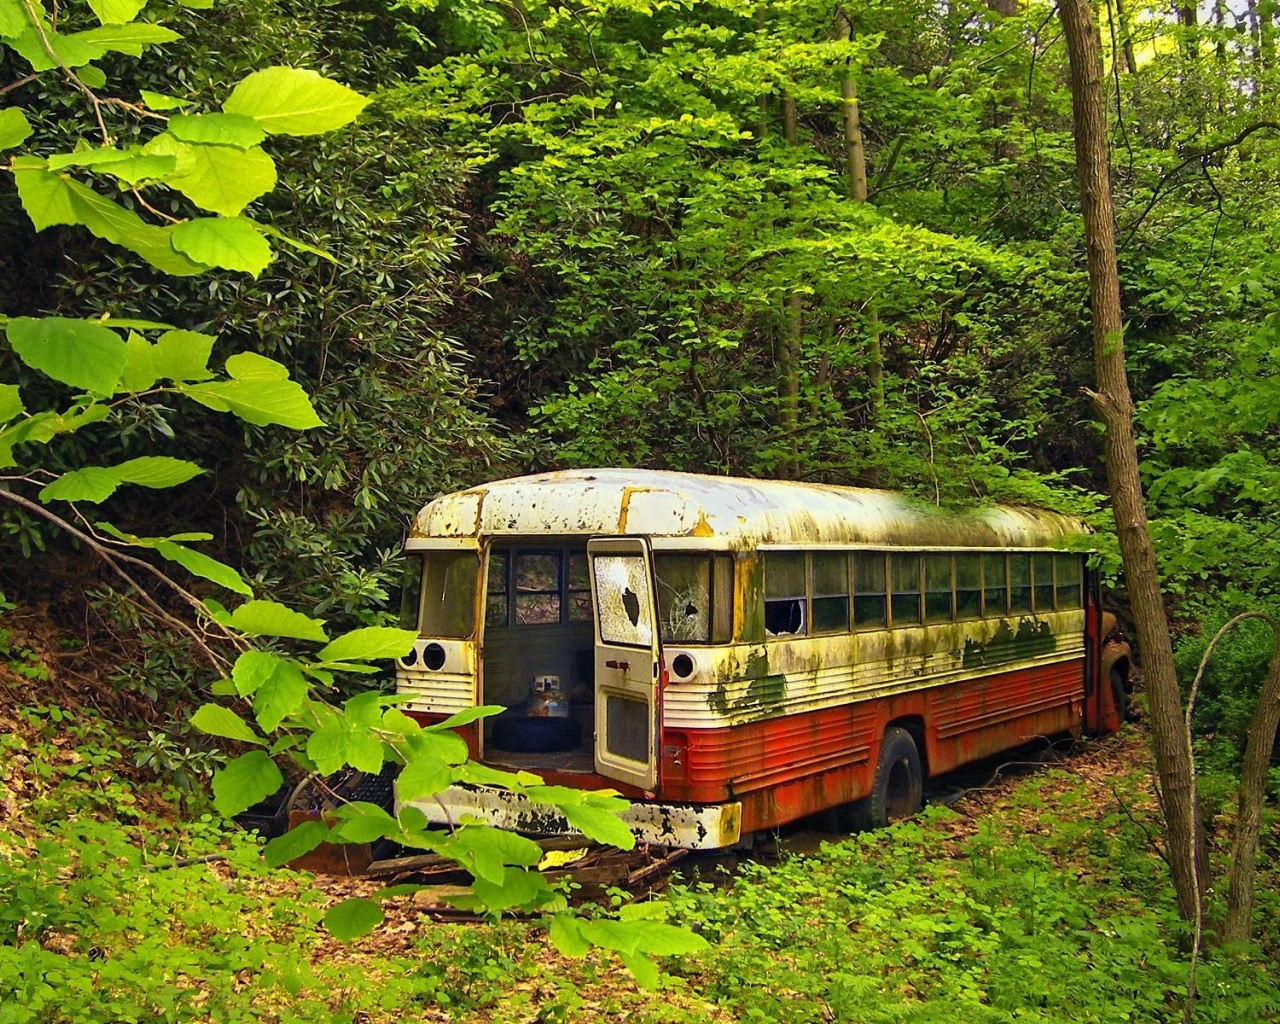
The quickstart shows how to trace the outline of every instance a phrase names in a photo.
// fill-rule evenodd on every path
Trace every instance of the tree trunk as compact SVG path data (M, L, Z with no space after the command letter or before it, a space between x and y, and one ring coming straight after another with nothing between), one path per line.
M1126 69L1131 76L1136 76L1138 72L1135 49L1133 45L1131 23L1124 0L1116 0L1115 7L1117 26L1120 32L1122 41L1122 49Z
M1089 0L1060 0L1059 9L1070 60L1076 152L1089 275L1096 379L1095 409L1105 428L1104 447L1108 482L1127 588L1130 595L1149 703L1158 784L1164 813L1166 845L1181 914L1187 919L1196 920L1200 906L1199 838L1190 746L1184 725L1169 631L1141 487L1133 426L1133 404L1127 378L1106 132L1104 95L1098 34Z
M1277 631L1277 645L1253 715L1247 730L1247 741L1238 794L1238 810L1228 875L1227 913L1223 930L1224 941L1247 940L1252 931L1254 881L1256 870L1255 862L1267 776L1280 717L1280 631Z
M868 194L865 153L855 81L847 65L841 81L841 93L844 111L846 156L849 186L849 197L856 202L866 202ZM869 355L868 373L872 426L879 422L883 404L883 353L877 307L872 297L867 305L867 327ZM836 35L840 41L850 41L852 32L850 19L843 7L836 12Z
M780 414L782 431L793 443L798 430L799 378L803 325L803 300L799 291L788 293L785 303L785 330L778 347L778 369L781 404ZM794 97L786 96L783 101L783 132L785 141L791 145L798 145L798 114ZM788 479L798 474L798 460L787 459L780 466L782 476Z

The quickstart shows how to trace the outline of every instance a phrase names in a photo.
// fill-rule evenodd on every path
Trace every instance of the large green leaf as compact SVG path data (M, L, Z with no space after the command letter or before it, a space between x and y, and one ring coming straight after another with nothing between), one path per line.
M198 464L185 460L163 456L145 456L126 461L113 468L121 482L134 484L154 489L161 489L177 486L205 472Z
M141 57L144 45L158 45L174 41L182 37L177 32L160 25L142 22L127 24L110 24L69 35L67 41L94 48L98 51L91 59L95 59L109 51L120 52L136 57Z
M422 757L414 757L406 764L397 779L396 790L398 798L402 801L413 801L433 796L449 787L453 781L453 773L448 764L437 759Z
M230 622L232 627L249 635L293 638L325 643L328 639L321 620L314 619L274 602L253 599L241 605L232 612Z
M0 38L12 38L19 35L25 30L29 28L29 23L22 7L20 0L0 0Z
M268 732L277 728L281 721L298 711L309 690L310 686L297 664L281 658L270 676L262 684L255 695L254 705L255 717L260 727Z
M273 258L271 246L250 220L242 217L218 217L214 218L197 218L173 226L172 243L175 249L196 261L211 266L247 272L256 278Z
M207 734L242 742L264 745L264 741L255 733L241 717L231 710L216 704L203 704L192 716L190 722L195 728Z
M20 145L31 135L32 129L24 113L20 108L12 107L0 109L0 149L8 149Z
M156 546L156 550L162 557L181 565L194 575L206 579L234 592L249 597L253 595L252 589L235 569L201 552L190 549L171 541L160 541Z
M139 93L144 104L152 111L164 111L178 109L191 105L191 101L165 94L143 89Z
M226 360L225 367L228 374L233 378L241 380L257 380L270 381L287 380L289 376L288 368L277 361L253 352L241 352L231 356Z
M48 171L44 160L31 157L16 157L10 164L21 203L36 230L41 231L53 226L77 224L80 220L72 204L72 192L63 176Z
M351 898L333 906L324 914L323 923L326 929L337 938L343 941L350 941L369 933L383 921L384 917L382 910L374 901L363 898Z
M267 133L254 118L232 113L211 113L195 115L175 115L170 118L167 130L179 140L190 143L207 143L231 146L243 149L262 143Z
M250 202L271 191L277 181L274 161L258 146L243 149L231 146L187 143L167 132L151 140L144 149L148 155L173 156L177 162L176 169L166 177L166 182L185 195L200 208L227 216L236 216Z
M42 19L42 33L38 33L28 25L22 32L6 40L7 44L22 56L36 73L54 69L61 63L73 68L80 67L102 56L105 50L91 42L76 38L77 34L68 36L55 31ZM45 46L46 42L56 56L51 56Z
M35 318L19 317L9 321L6 329L12 349L27 366L71 387L102 395L112 395L128 361L126 344L115 331L87 321L56 317Z
M342 127L354 119L369 101L352 90L313 71L281 67L273 67L251 73L235 87L223 106L224 111L253 117L268 133L300 136L320 134Z
M258 425L279 425L296 429L305 429L323 425L304 390L294 381L232 380L181 386L182 392L197 402L221 412L229 412L250 423Z
M352 631L337 638L319 652L316 656L323 661L369 660L400 657L411 650L418 635L415 631L405 630L389 627L366 627Z
M177 382L201 381L213 376L208 369L208 362L216 339L211 335L188 330L168 330L157 339L154 357L156 372L161 378Z
M258 650L250 650L241 652L233 666L232 677L236 691L242 697L250 696L274 675L280 665L284 663L284 659L272 653Z
M335 835L345 842L358 843L372 842L384 837L393 835L400 830L399 823L384 809L374 804L363 801L354 801L340 807L335 815L341 823L333 828Z
M81 183L68 179L64 182L74 219L65 223L80 223L96 236L124 247L138 254L159 270L175 276L188 276L201 273L210 268L191 259L173 249L170 239L171 227L162 228L147 224L135 213L100 195Z
M215 808L222 814L228 817L238 814L275 793L283 783L283 778L275 762L264 751L256 750L236 758L215 773L212 784Z
M38 495L40 501L46 503L53 500L72 502L81 501L96 503L104 501L114 493L120 482L116 473L109 467L85 467L64 474L43 488Z
M121 25L132 21L141 11L149 0L87 0L90 7L103 25Z
M264 849L264 858L269 867L279 867L309 852L329 839L329 829L319 820L309 820L303 822L270 841Z
M165 155L148 155L139 147L121 150L110 147L78 149L68 153L56 154L48 159L48 166L51 171L58 171L71 167L83 167L103 171L130 184L159 179L176 169L176 158Z
M137 394L150 389L158 379L154 358L155 346L135 332L131 331L126 341L127 357L126 365L118 386L125 392Z
M18 416L25 410L23 404L18 386L10 384L0 384L0 424L6 423Z

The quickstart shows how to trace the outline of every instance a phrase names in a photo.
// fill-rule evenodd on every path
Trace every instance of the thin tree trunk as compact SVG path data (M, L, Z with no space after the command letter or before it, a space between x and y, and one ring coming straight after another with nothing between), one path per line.
M1261 822L1261 813L1270 761L1280 720L1280 631L1277 631L1277 645L1253 715L1246 732L1247 740L1238 793L1238 811L1228 873L1227 913L1223 929L1224 941L1247 940L1252 932L1254 882L1256 871L1255 861Z
M841 80L841 93L844 112L846 155L850 198L856 202L867 202L868 191L865 153L855 81L847 65ZM883 354L877 304L872 297L867 306L867 327L869 355L868 376L872 421L873 427L880 419L883 406ZM850 41L852 32L850 19L844 8L838 8L836 16L836 35L840 41Z
M785 305L785 330L778 347L778 369L781 400L781 427L785 436L794 439L798 431L799 373L803 326L803 298L797 290L787 294ZM798 145L798 114L794 97L786 96L783 101L783 136L789 145ZM790 478L798 475L798 460L786 459L781 466L783 478Z
M1059 10L1070 59L1077 169L1084 222L1092 314L1092 328L1097 390L1093 397L1096 412L1105 427L1104 446L1108 482L1127 588L1131 598L1149 704L1158 782L1165 818L1166 845L1181 914L1190 921L1199 917L1200 902L1199 838L1190 746L1185 732L1169 631L1141 487L1133 426L1133 404L1127 378L1106 131L1099 39L1089 0L1060 0Z
M1122 41L1122 49L1126 69L1131 76L1136 76L1138 72L1135 49L1133 45L1131 24L1125 4L1125 0L1115 0L1115 6L1116 18Z

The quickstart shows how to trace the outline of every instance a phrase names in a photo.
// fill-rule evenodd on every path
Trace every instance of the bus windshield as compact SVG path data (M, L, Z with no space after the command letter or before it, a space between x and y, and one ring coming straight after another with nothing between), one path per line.
M475 633L476 597L479 569L478 554L472 551L441 551L409 553L401 620L404 628L414 628L415 623L421 635L457 639L468 638ZM416 609L411 603L419 593L420 598Z

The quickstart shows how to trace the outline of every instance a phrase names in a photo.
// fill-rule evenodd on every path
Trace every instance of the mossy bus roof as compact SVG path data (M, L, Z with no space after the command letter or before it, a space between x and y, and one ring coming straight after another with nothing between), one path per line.
M946 512L894 492L820 484L721 477L654 470L598 469L560 471L500 480L434 499L416 515L405 548L473 546L489 538L543 539L642 534L664 549L750 550L757 547L788 546L1064 548L1070 538L1081 538L1088 529L1070 517L1042 510L1001 506L962 512Z

